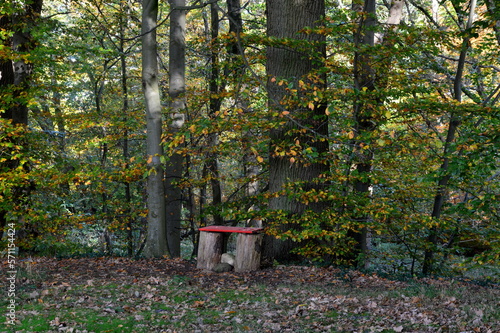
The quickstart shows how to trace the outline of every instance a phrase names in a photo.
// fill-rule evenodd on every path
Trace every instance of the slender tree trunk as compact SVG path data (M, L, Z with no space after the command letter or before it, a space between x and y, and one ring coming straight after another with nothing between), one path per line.
M357 47L354 58L354 87L357 91L369 94L386 89L392 59L387 57L383 59L373 59L377 57L372 48L375 44L383 44L388 48L392 46L391 41L386 42L385 37L400 24L404 2L400 0L393 1L389 10L389 15L386 23L387 27L385 32L376 33L375 28L378 24L376 16L376 0L366 0L363 6L353 4L353 10L360 13L361 18L358 24L358 29L354 36L354 40ZM359 177L354 183L354 190L361 200L359 204L363 205L363 200L369 200L371 187L370 174L372 170L374 156L372 149L363 149L366 144L370 145L371 135L379 126L381 120L378 109L383 105L383 97L361 97L355 100L353 110L355 122L354 130L355 134L354 142L354 166ZM353 216L358 227L349 234L356 242L355 260L358 267L368 268L369 249L370 245L368 240L370 215Z
M123 137L123 146L122 144L125 172L129 169L130 156L129 151L129 133L128 129L129 109L128 82L127 61L125 51L125 29L128 25L129 6L128 2L120 2L120 39L118 49L120 55L121 75L122 101L122 107L124 128ZM123 183L125 194L125 200L126 206L123 212L126 220L127 236L127 255L132 258L134 251L133 226L131 214L131 186L129 181L125 180Z
M281 127L270 131L269 182L269 192L278 194L288 182L303 182L305 189L321 186L317 182L320 175L326 173L329 169L328 164L317 161L305 163L291 161L289 157L276 154L277 147L281 145L292 146L297 140L302 145L312 147L321 156L328 151L328 144L319 137L328 135L328 120L326 114L326 105L321 102L315 105L313 109L294 104L289 104L290 93L286 91L284 86L277 84L281 79L285 79L297 89L297 94L306 94L299 82L304 82L312 87L323 89L326 84L326 78L322 75L312 80L307 76L323 65L320 63L325 56L325 37L314 33L308 34L300 32L304 27L315 27L325 14L325 5L323 0L267 0L267 33L269 37L278 38L289 38L311 43L309 48L300 48L273 46L267 47L267 58L266 69L268 81L269 109L281 113L285 111L306 130L306 134L298 133L298 124L290 119ZM268 207L272 210L283 211L291 217L300 216L307 208L318 212L325 208L323 203L305 205L283 195L278 195L270 199ZM268 258L289 259L289 252L298 245L290 241L284 241L268 236L264 242L264 256ZM290 227L282 224L283 231ZM316 56L310 57L313 52L317 52ZM280 102L284 102L288 106L283 106Z
M207 204L207 184L205 183L201 185L200 190L199 204L199 208L198 212L200 217L200 226L206 226L207 224L207 219L205 213L205 208ZM202 170L202 179L206 179L208 176L208 169L206 164L204 164Z
M229 27L229 32L234 39L232 43L228 46L228 51L231 57L233 71L226 71L226 76L232 75L234 79L235 89L239 89L235 93L235 107L241 109L246 115L251 112L248 106L250 101L241 97L239 92L246 89L246 85L244 82L245 67L243 59L245 50L243 45L241 45L240 40L241 35L244 31L243 22L241 14L241 0L227 0ZM261 169L251 148L255 141L255 136L259 135L257 131L248 130L243 135L243 169L245 177L248 181L245 187L245 195L249 197L258 194L259 184L258 176ZM263 225L255 225L260 227Z
M185 6L185 0L171 0L169 59L169 68L170 82L169 86L170 108L171 121L169 125L169 131L171 136L175 136L185 122L185 110L186 106L185 89L185 35L186 11L175 8ZM174 257L180 257L180 242L182 199L182 190L175 183L179 181L183 175L184 157L174 150L170 153L165 169L166 178L165 185L166 207L167 237L167 241L170 254Z
M195 194L192 187L189 187L187 190L186 206L189 216L188 216L190 228L191 239L193 243L193 250L191 256L192 259L197 254L198 246L198 240L199 234L197 231L197 227L195 218L196 214L196 203ZM191 179L190 171L191 169L191 159L189 155L186 156L185 172L185 176L187 179ZM205 225L200 222L200 226L205 226Z
M440 169L440 177L437 184L437 191L435 196L431 215L432 219L438 221L441 215L448 190L448 184L451 178L449 172L450 157L454 150L453 145L460 122L460 116L453 112L450 115L447 134L443 150L443 157ZM454 97L457 102L462 102L462 78L467 54L469 47L470 38L467 34L463 40L455 77L454 82ZM434 268L434 256L436 247L438 244L438 228L435 226L430 229L427 240L430 246L425 250L422 270L422 274L427 275L433 272ZM466 26L466 30L470 29L473 23L476 5L476 0L470 0L470 10L468 20Z
M104 223L105 229L103 233L103 241L104 239L103 249L105 254L110 255L112 254L112 248L111 239L109 236L109 229L108 229L110 218L109 214L108 201L108 194L104 188L102 190L101 197L102 203L101 207L102 217ZM101 170L104 171L106 167L107 163L108 149L108 145L105 141L101 146L101 153L102 151L101 160ZM106 135L106 131L104 131L103 137L107 136Z
M158 7L158 0L143 0L142 27L142 80L145 99L147 128L147 165L148 169L147 186L147 201L148 215L147 220L148 226L147 239L144 251L145 257L160 257L168 253L165 220L165 207L164 186L163 182L164 174L162 163L163 151L161 142L162 128L162 110L158 80L157 47L156 34Z
M354 58L354 88L358 91L373 92L375 89L375 83L376 79L375 74L376 70L373 66L373 57L371 49L375 43L375 33L374 29L377 24L376 17L376 0L366 0L363 7L354 3L354 11L360 13L362 18L359 23L358 30L354 36L354 40L358 50L360 49L365 51L356 51ZM355 122L354 131L355 135L354 142L354 159L355 168L359 176L354 185L354 191L364 200L368 199L371 183L369 179L369 175L372 169L373 153L371 149L363 149L365 142L367 136L377 128L377 122L375 114L377 106L381 104L380 100L372 101L368 101L358 98L354 103L354 116ZM349 234L356 242L355 260L358 266L364 267L367 265L368 247L368 224L370 217L366 215L364 216L354 216L355 222L358 226Z
M219 82L220 78L220 68L218 55L219 51L216 47L219 33L219 25L218 6L216 2L210 3L211 21L211 45L210 66L211 66L209 82L210 99L209 104L209 117L213 119L220 110L222 100L219 94L224 89L223 84ZM218 133L213 132L208 135L208 142L209 150L206 163L210 176L210 180L212 191L212 205L215 207L220 207L222 200L222 189L220 179L218 163L218 155L215 150L218 143ZM223 216L219 213L213 213L214 223L219 225L223 223Z

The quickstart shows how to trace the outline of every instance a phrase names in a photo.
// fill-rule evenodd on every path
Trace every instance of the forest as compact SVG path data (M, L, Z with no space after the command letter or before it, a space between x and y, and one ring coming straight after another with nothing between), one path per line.
M211 225L256 226L266 229L262 253L269 266L289 262L370 270L389 276L467 275L471 271L484 279L500 279L500 3L495 0L168 0L14 0L0 2L0 227L3 233L1 252L6 253L11 230L16 230L15 241L19 254L66 258L75 257L196 258L200 227Z

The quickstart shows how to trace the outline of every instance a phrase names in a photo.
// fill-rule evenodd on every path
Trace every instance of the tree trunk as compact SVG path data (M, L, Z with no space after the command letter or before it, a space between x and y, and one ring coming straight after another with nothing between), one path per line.
M499 15L500 5L497 0L486 0L487 9L491 18L493 22L493 27L497 41L497 45L498 43L500 46L500 19Z
M450 179L449 170L450 157L454 149L452 144L455 140L456 134L461 121L458 115L453 112L450 115L447 134L443 150L443 157L440 169L440 177L437 184L437 191L435 196L431 215L432 219L438 221L441 215L448 190L448 184ZM462 79L467 53L470 46L470 38L467 34L463 39L461 52L459 58L457 69L454 81L454 98L459 104L462 100ZM433 272L434 268L434 255L436 247L438 243L438 228L435 226L430 229L427 239L429 247L425 250L422 270L422 274L427 275ZM470 29L473 23L476 5L476 0L471 0L468 21L466 25L466 31Z
M185 6L185 0L171 0L169 58L169 82L170 112L171 120L169 127L169 135L173 137L178 132L185 122L185 110L186 106L185 91L185 35L186 11L175 8ZM184 157L176 152L173 146L174 151L171 152L165 168L166 179L165 184L166 208L167 236L167 241L170 254L173 257L180 257L181 253L180 248L181 215L182 205L182 191L175 183L179 181L183 175L183 167Z
M356 51L354 57L354 87L356 91L364 91L373 92L375 89L375 68L373 68L373 56L369 47L373 47L375 43L376 9L376 0L366 0L363 7L353 3L354 11L362 16L355 34L354 39L356 45L356 49L363 49L367 50L363 52ZM354 139L354 164L359 178L354 183L354 190L361 198L365 198L369 196L370 187L369 174L372 168L373 154L371 149L363 149L364 145L363 138L373 131L377 128L375 113L377 107L381 104L380 100L372 101L360 100L359 98L354 101L354 110L353 110L355 122L354 131L356 137ZM368 247L367 237L368 231L367 225L370 217L366 215L364 216L354 216L356 227L348 234L356 241L356 248L352 259L356 262L357 266L363 267L367 265ZM359 205L363 205L360 201Z
M123 138L123 151L124 167L125 171L129 169L129 133L128 129L129 107L128 84L127 61L125 50L125 29L128 25L129 8L128 3L120 2L120 39L118 49L120 55L121 73L122 103L123 121L124 125ZM133 256L134 249L133 228L131 213L131 189L130 182L125 180L123 184L125 192L125 202L126 206L124 210L124 216L126 220L127 236L127 253L129 257Z
M162 109L160 101L160 94L158 80L157 48L156 35L158 4L158 0L143 0L142 27L142 80L145 99L147 128L147 166L148 170L147 185L147 201L148 215L147 219L148 227L147 239L144 251L145 257L160 257L168 253L165 220L165 204L163 178L164 177L161 159L163 156L163 151L161 143L162 127Z
M239 93L247 88L244 77L245 71L244 54L245 50L243 45L239 41L244 28L241 13L241 0L227 0L229 27L229 32L234 39L228 48L234 70L231 72L226 70L226 76L233 75L233 82L236 86L235 97L235 107L241 109L246 115L253 111L248 107L249 103L248 99L244 99ZM252 151L251 147L255 141L255 136L259 135L256 131L248 130L243 134L243 158L242 162L244 175L247 180L245 188L245 195L248 197L258 194L259 184L258 176L261 170L255 155ZM249 209L254 209L254 206Z
M325 5L323 0L267 0L267 31L268 37L279 38L288 38L311 43L307 47L271 46L267 47L267 58L266 69L268 80L269 107L271 111L281 113L287 110L291 118L281 127L270 131L269 182L269 190L272 194L282 190L286 183L301 181L309 188L321 186L315 183L320 175L328 171L328 164L317 161L305 163L291 161L289 157L276 155L275 151L278 146L291 146L298 140L301 145L311 147L321 156L328 151L328 145L325 140L318 140L322 136L328 136L328 121L325 111L327 106L321 102L317 103L312 109L295 104L288 104L289 93L285 89L285 85L281 86L277 83L282 79L287 80L300 94L305 93L299 85L299 79L309 85L322 89L326 86L326 78L322 75L314 80L308 79L307 75L322 66L321 62L325 55L325 36L313 33L309 34L300 32L304 27L315 27L325 14ZM307 206L283 195L279 195L270 199L269 204L270 210L277 210L286 212L290 217L299 216L308 208L320 212L325 206L321 204L311 204ZM263 255L268 258L283 259L289 259L289 253L297 244L267 236L265 238ZM297 132L298 126L306 129L306 134ZM289 226L284 224L280 226L285 231ZM312 57L311 48L318 53ZM279 103L283 101L286 106Z
M12 37L3 39L3 45L8 55L11 48L13 56L13 59L4 58L0 59L0 90L9 90L13 97L13 102L0 105L3 110L0 114L1 118L11 121L13 125L21 126L26 128L28 124L28 107L27 102L26 93L29 87L29 81L33 64L24 57L16 57L17 54L29 54L36 46L36 42L31 35L31 28L35 26L40 17L43 5L43 0L34 0L29 2L25 5L24 12L10 15L3 13L0 17L0 30L7 32L13 32ZM13 192L15 197L10 198L12 202L21 202L22 197L28 196L31 189L31 185L27 184L18 186ZM20 166L17 159L9 160L2 162L0 166L13 170ZM6 225L6 217L7 211L0 211L0 233ZM9 138L10 142L17 144L22 144L18 138ZM13 60L17 58L20 60Z
M209 82L210 99L209 104L209 117L213 119L220 110L222 100L219 94L224 88L224 84L220 83L219 84L220 74L219 56L218 58L219 51L216 47L216 43L218 39L219 31L219 26L218 7L217 3L214 2L210 4L211 18L211 47L210 64L211 68ZM220 181L218 162L218 155L215 150L218 143L218 133L213 132L208 134L208 146L210 151L208 152L206 164L209 172L212 191L212 205L219 209L222 202L222 189ZM223 224L223 216L219 213L213 213L214 223L218 225Z
M9 89L12 89L14 81L14 74L12 61L9 59L1 59L3 60L0 64L0 87L1 91ZM11 19L8 15L0 16L0 26L1 30L7 31L11 31L12 27ZM5 105L2 103L1 107L6 109L3 113L0 113L0 117L4 119L12 120L12 108L11 104ZM4 210L0 210L0 232L2 232L7 223L7 218L6 216L8 212ZM11 166L12 161L7 161L0 164L2 168L12 169L16 166ZM4 48L11 48L11 40L7 38L4 42L2 46Z
M241 46L238 42L240 35L243 30L243 23L241 15L241 0L227 0L227 5L229 25L229 32L234 35L236 39L230 46L229 53L233 55L237 55L242 54L243 50Z
M383 33L376 33L374 29L377 25L375 0L366 0L363 6L353 4L353 10L362 17L358 23L358 29L355 34L354 39L357 50L365 50L355 52L353 68L354 74L354 87L356 91L369 93L385 89L388 82L387 78L391 65L391 59L387 58L374 60L377 55L373 53L372 46L384 43L386 47L392 46L386 43L383 37L399 25L401 20L404 0L397 0L392 2L387 21L387 31ZM359 178L353 184L354 191L360 198L359 205L363 205L363 200L369 200L371 184L369 177L372 167L374 155L372 149L364 149L364 145L371 144L364 140L371 140L371 133L377 129L381 118L378 111L383 102L383 97L374 97L369 96L357 98L354 102L353 112L355 123L354 130L355 136L353 141L354 151L354 166ZM370 245L368 239L369 231L368 227L370 216L364 215L362 216L353 216L356 226L349 234L356 241L356 247L352 259L356 262L357 266L367 268L369 262L368 258Z

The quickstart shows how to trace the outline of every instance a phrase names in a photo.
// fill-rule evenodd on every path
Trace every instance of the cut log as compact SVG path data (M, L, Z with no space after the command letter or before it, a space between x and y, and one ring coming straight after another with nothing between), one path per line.
M261 252L262 238L262 234L242 234L238 234L236 249L235 267L234 268L236 272L251 271L260 269Z
M216 265L220 263L223 251L224 235L218 232L207 232L201 231L200 236L198 248L197 268L204 269L212 270Z

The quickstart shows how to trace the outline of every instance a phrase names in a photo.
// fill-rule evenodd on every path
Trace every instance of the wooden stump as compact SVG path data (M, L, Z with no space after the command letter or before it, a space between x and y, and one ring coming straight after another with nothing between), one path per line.
M223 252L224 234L217 232L207 232L201 231L200 236L198 248L197 268L204 269L212 270L216 265L220 263L221 257Z
M260 269L261 250L262 240L262 234L247 234L239 233L237 239L235 264L234 268L236 272L251 271Z

